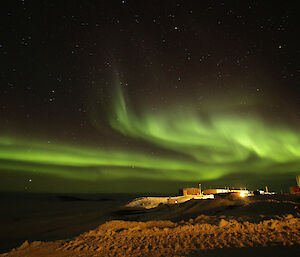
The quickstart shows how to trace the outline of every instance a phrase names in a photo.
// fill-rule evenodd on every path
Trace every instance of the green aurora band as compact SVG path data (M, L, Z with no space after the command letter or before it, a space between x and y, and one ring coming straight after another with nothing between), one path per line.
M188 156L199 164L199 169L196 171L198 178L207 179L208 173L210 177L217 178L227 173L236 172L265 172L269 171L286 172L294 172L299 169L300 145L300 136L299 132L287 127L269 124L257 116L251 115L245 115L242 117L231 113L223 114L225 113L210 115L206 114L204 118L192 108L182 108L170 107L155 113L152 111L144 111L142 115L137 115L127 106L121 90L118 90L117 96L113 104L114 113L109 117L110 125L116 130L127 136L141 139L163 148Z
M241 117L228 113L223 113L211 115L206 114L205 118L191 108L181 108L170 107L155 113L143 109L139 115L129 108L120 89L116 93L108 119L111 127L125 136L144 141L156 147L162 148L169 152L169 157L152 155L145 151L134 152L126 149L110 149L83 147L73 145L46 143L6 136L0 137L0 170L29 173L30 174L44 174L67 179L86 181L97 181L121 179L144 179L182 181L193 181L218 179L225 175L236 173L250 173L259 174L295 172L299 170L300 162L300 133L289 127L277 126L268 123L257 116L251 115Z

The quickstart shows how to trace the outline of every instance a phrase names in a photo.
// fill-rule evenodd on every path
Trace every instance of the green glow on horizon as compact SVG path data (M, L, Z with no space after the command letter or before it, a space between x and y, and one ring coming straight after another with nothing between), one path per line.
M136 152L126 149L107 149L100 146L96 148L57 143L48 143L41 140L36 140L7 136L0 136L0 170L39 174L45 174L63 178L85 181L98 181L134 178L160 180L185 181L193 181L218 179L225 175L236 173L251 173L264 174L275 172L294 172L299 170L300 164L300 133L292 128L271 124L261 119L258 115L238 116L231 113L207 113L205 118L191 107L179 108L171 106L155 113L146 109L141 109L138 116L126 103L121 90L118 90L113 101L113 107L108 115L109 123L113 129L128 137L135 138L161 148L169 152L168 157L149 154L142 150Z
M132 169L128 174L129 178L133 174L139 175L136 170L140 168L147 169L174 171L182 170L192 174L199 166L196 162L183 160L175 162L171 159L159 157L149 156L145 154L129 152L128 150L120 151L104 149L98 149L77 147L68 145L41 143L30 140L24 140L7 137L0 137L0 160L19 162L17 170L22 170L22 166L25 171L41 171L63 177L72 177L72 172L77 175L73 178L89 180L96 175L91 176L90 169L94 172L96 168L111 167L128 167ZM81 168L81 172L72 171L71 167L76 168ZM0 165L0 167L10 169L11 165ZM178 175L175 171L172 177L179 179ZM30 166L21 165L25 163L30 164ZM119 172L121 178L125 176ZM12 169L16 169L15 164ZM97 177L102 178L99 174ZM115 171L112 176L117 173ZM170 176L166 173L166 177ZM101 168L99 172L101 175Z

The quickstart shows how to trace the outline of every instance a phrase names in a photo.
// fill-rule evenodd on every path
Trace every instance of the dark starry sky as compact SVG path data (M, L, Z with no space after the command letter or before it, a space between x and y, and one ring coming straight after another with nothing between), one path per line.
M107 117L114 99L115 81L124 93L126 101L142 117L144 109L158 114L171 103L180 109L189 104L200 110L202 106L210 106L210 110L219 110L235 105L234 113L242 116L249 113L255 113L269 122L286 126L298 131L300 114L299 55L298 14L295 1L100 1L1 1L0 20L0 132L3 137L22 138L53 144L70 144L80 147L112 146L135 151L143 150L163 156L169 156L169 149L157 147L139 137L129 136L112 129ZM30 173L13 175L5 168L2 174L9 182L18 181L17 189L23 188L22 181L32 177Z

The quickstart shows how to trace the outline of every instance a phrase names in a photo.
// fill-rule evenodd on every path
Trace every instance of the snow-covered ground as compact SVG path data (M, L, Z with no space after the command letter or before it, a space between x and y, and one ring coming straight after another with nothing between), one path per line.
M186 197L175 198L155 197L145 197L141 198L116 196L110 197L100 197L91 198L67 196L18 199L14 202L10 199L1 199L2 212L0 214L1 244L7 244L7 253L1 256L16 257L22 256L33 257L48 256L57 257L80 256L84 257L95 256L146 256L209 256L214 257L233 256L296 256L300 246L300 199L296 196L260 196L248 198L232 199L218 198L214 200L197 200ZM179 204L161 204L167 200L177 200ZM144 205L151 208L140 208ZM156 208L152 207L158 204Z
M184 196L164 197L145 197L137 198L124 206L127 207L139 207L147 209L155 208L161 204L178 204L186 202L192 199L204 200L205 199L214 199L214 195L192 195L188 196Z

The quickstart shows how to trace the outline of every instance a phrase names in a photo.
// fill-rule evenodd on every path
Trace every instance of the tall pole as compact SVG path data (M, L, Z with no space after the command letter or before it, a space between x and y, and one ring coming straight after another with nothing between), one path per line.
M201 186L201 184L199 184L199 187L200 195L202 195Z

